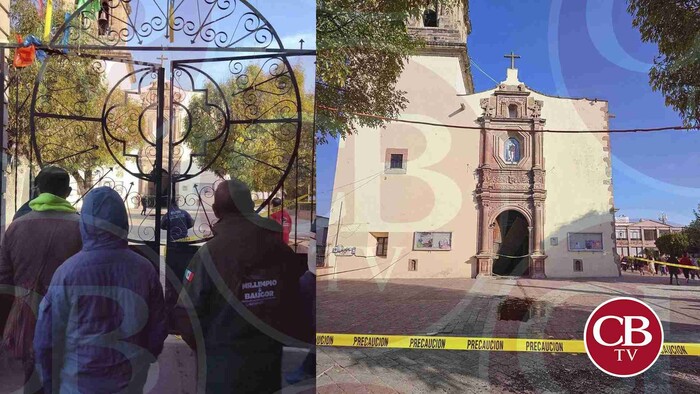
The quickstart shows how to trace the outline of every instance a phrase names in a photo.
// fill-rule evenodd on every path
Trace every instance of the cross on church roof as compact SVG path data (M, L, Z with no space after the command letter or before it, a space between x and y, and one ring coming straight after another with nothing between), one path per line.
M515 59L518 59L522 57L519 55L515 55L512 50L511 53L507 55L504 55L505 58L510 58L511 60L511 69L515 69Z
M161 56L156 59L159 59L161 62L161 66L163 66L164 62L164 60L168 60L168 58L163 55L165 54L161 54Z

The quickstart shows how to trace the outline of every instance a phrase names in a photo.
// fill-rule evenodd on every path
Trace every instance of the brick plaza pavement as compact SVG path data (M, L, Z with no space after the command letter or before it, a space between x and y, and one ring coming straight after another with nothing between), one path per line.
M647 302L661 318L668 342L700 342L700 282L669 286L667 277L653 277L627 273L620 278L576 280L490 279L466 279L392 280L382 286L376 282L356 281L323 281L318 284L317 321L318 332L396 334L422 334L464 336L581 339L586 319L592 310L603 301L618 296L631 296ZM636 378L622 379L610 377L597 370L586 355L526 353L476 352L432 350L323 348L318 351L318 390L323 393L340 392L668 392L700 392L700 357L663 357L649 370Z
M166 340L164 348L156 363L151 365L147 382L144 388L144 393L161 394L197 394L197 362L193 351L180 339L171 335ZM314 393L314 381L305 381L292 386L288 385L284 380L284 374L295 370L303 361L307 353L304 349L289 348L285 347L283 355L282 369L280 378L283 386L283 393ZM0 394L18 394L22 392L21 388L23 383L23 371L20 363L7 357L5 353L0 353Z

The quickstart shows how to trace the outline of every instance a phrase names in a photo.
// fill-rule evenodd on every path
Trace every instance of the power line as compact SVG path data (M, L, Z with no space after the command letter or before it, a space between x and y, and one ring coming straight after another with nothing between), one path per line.
M348 270L330 273L322 274L318 275L318 277L343 274L346 273L358 271L369 269L377 267L380 267L380 264L377 264L366 267ZM398 262L403 258L413 252L411 251L405 253L396 259L392 262L385 268L376 275L369 279L374 279L374 278L385 271L389 268L394 265Z
M352 185L375 176L378 175L384 171L385 170L381 170L378 172L373 174L366 177L347 184L342 185L331 189L320 192L317 194L323 194L328 193L341 188Z
M497 81L482 69L473 59L474 58L469 57L469 59L474 65L480 71L494 82L497 84L499 84L499 82Z
M319 104L318 107L323 110L334 112L342 112L358 116L371 118L394 122L432 126L453 128L458 129L501 131L513 131L513 129L472 126L454 125L434 122L418 121L394 118L356 112L352 112L342 111L336 108L324 106ZM625 133L648 132L671 130L689 130L700 129L700 126L686 127L688 126L666 126L668 127L646 128L620 129L598 130L533 130L544 133L567 133L571 134L582 133Z
M369 184L372 181L380 176L381 172L373 176L364 183L358 186L350 191L339 197L331 201L331 206L336 202L341 199L344 199L351 194L360 188L365 186Z

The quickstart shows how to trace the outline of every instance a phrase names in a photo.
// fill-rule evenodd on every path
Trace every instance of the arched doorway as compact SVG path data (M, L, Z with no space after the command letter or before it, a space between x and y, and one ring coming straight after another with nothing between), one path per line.
M529 245L529 226L527 218L520 212L513 210L507 210L498 215L493 225L493 250L495 254L493 262L493 274L504 276L525 276L529 275L530 250Z

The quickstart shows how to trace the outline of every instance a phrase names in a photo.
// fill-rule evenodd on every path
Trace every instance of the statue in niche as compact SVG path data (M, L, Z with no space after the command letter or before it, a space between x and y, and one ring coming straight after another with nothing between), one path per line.
M519 141L515 138L509 138L506 142L504 146L504 156L506 164L516 164L520 159L520 145Z

